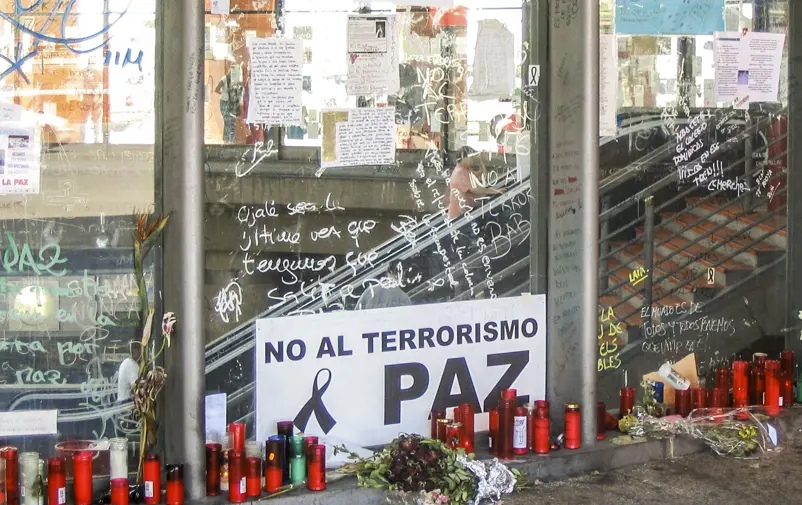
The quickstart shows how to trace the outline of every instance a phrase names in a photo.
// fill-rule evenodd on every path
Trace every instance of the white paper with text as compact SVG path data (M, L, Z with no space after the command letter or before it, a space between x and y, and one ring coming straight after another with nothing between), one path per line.
M396 130L395 111L393 107L337 109L322 111L322 127L321 168L370 165L392 165L395 161L395 136Z
M381 94L396 94L400 88L398 31L396 16L374 16L352 15L348 19L348 47L347 60L348 72L346 90L349 96L355 96Z
M57 434L57 426L58 410L32 410L30 411L20 411L0 412L0 437L14 437Z
M748 108L750 102L774 102L778 100L779 84L782 62L782 53L786 34L750 32L745 35L738 32L714 32L716 100L727 104L732 103L735 108L742 109Z
M247 41L250 54L250 90L247 114L247 122L269 125L302 125L303 53L303 44L301 40L277 38L252 38Z
M614 136L617 132L617 119L616 115L618 79L616 58L617 44L614 34L600 34L600 40L599 113L599 136Z
M19 194L38 194L40 187L40 148L36 127L21 124L17 125L7 122L0 125L0 195Z
M469 95L473 98L487 99L496 98L506 98L511 96L515 87L515 51L513 34L499 20L481 20L479 24L475 48L475 56L473 64L473 81L471 85Z

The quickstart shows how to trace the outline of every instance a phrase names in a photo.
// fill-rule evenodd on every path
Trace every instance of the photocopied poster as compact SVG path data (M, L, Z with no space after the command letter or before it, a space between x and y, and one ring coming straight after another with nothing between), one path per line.
M21 194L38 194L40 186L40 150L36 126L18 125L11 123L0 123L0 195Z
M301 40L278 38L249 38L246 43L250 54L250 89L247 116L247 122L269 125L300 125L302 121L303 57L303 44Z
M394 107L375 108L331 109L322 111L322 131L321 168L370 165L391 165L395 163L395 142L396 128Z
M518 388L518 401L524 403L545 397L546 353L545 295L368 310L362 311L357 318L347 312L258 319L256 325L256 439L265 439L274 433L277 420L293 420L296 428L304 433L335 438L364 447L387 443L402 433L428 433L430 412L467 403L474 404L476 432L487 429L487 411L496 406L500 389Z
M348 19L347 36L348 43L347 62L348 69L346 89L348 95L353 96L380 94L396 94L400 88L398 35L396 16L349 15Z
M468 96L474 98L507 98L513 93L515 86L515 56L514 35L499 20L481 20L479 24L475 48L475 58L473 64L473 79Z
M615 34L600 34L600 40L599 109L599 136L615 136L617 132L617 119L616 115L617 101L618 78L616 57L617 45Z
M615 31L620 35L704 35L709 36L711 32L724 30L724 12L725 0L616 0L615 23Z
M211 13L216 14L228 15L230 12L230 0L212 0Z
M715 32L714 37L715 77L716 101L730 103L736 108L747 109L750 102L778 102L779 85L785 34L776 33L749 32L745 34L738 32Z

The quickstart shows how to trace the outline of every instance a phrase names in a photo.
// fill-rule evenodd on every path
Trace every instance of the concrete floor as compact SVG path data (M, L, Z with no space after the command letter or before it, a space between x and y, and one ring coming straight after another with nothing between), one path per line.
M791 425L785 427L785 441L780 451L754 460L741 460L719 457L711 451L679 459L658 461L609 473L586 476L561 482L534 485L532 489L504 499L504 505L544 504L599 505L698 505L759 504L763 505L802 504L802 481L799 477L802 461L802 419L797 415Z

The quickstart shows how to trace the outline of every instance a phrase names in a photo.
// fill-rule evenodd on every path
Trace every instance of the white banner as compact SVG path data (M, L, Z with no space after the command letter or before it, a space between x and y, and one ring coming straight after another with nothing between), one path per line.
M496 406L500 389L517 388L520 402L545 398L545 356L546 350L545 295L521 297L379 309L356 312L347 311L313 315L262 319L256 324L257 440L263 440L275 433L277 421L294 420L296 428L304 433L330 436L365 446L387 443L402 432L429 435L429 411L453 407L463 403L473 403L478 414ZM486 415L477 415L476 430L487 429Z

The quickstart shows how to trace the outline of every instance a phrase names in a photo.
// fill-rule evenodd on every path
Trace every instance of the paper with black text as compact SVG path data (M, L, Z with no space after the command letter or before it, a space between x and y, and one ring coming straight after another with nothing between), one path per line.
M23 123L3 122L0 126L0 195L19 194L38 194L40 187L40 165L41 153L37 127Z
M211 13L213 14L228 15L230 12L230 0L212 0Z
M205 426L207 439L219 439L227 430L227 393L216 394L206 395L205 400Z
M322 111L322 129L321 168L370 165L392 165L395 161L395 140L396 128L394 107L335 109Z
M399 56L397 21L394 15L379 16L363 15L349 15L348 20L348 48L347 59L348 71L346 89L348 96L356 96L380 94L395 94L400 90Z
M247 114L247 122L268 125L301 125L303 120L302 108L303 68L303 44L301 40L277 38L248 38L247 45L250 55L250 73L249 100Z
M599 94L599 136L614 136L617 132L617 98L618 78L616 53L617 49L617 42L614 34L600 34L600 55Z
M715 32L714 37L714 50L715 58L716 98L718 102L731 103L738 109L747 109L750 102L774 102L778 100L779 84L782 62L782 53L786 34L776 33L748 32L745 34L737 32Z
M20 411L0 412L0 437L9 438L25 436L50 435L58 433L57 426L58 410L30 410L28 411Z
M500 389L516 388L521 402L533 401L545 396L545 354L546 348L545 295L421 305L360 311L358 317L348 311L298 316L258 319L256 325L256 438L261 440L274 433L277 420L293 420L297 429L306 434L341 438L366 447L387 443L402 432L429 434L428 414L432 409L443 410L464 403L473 403L476 413L475 430L487 430L487 410L496 405Z

